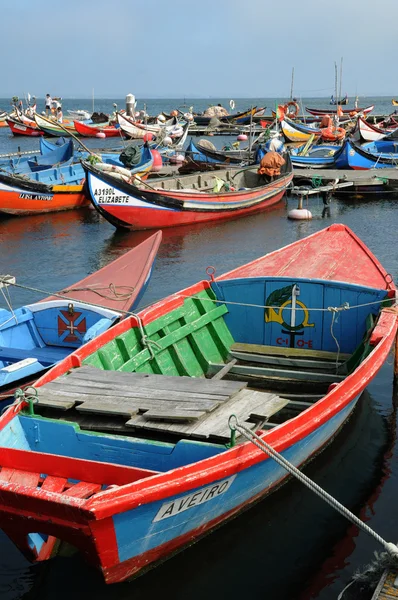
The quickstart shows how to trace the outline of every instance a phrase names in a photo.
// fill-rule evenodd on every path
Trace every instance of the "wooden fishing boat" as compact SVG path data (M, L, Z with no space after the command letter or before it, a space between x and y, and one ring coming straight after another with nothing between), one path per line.
M315 124L311 126L300 123L293 122L293 121L285 117L280 123L281 129L287 141L292 142L305 142L309 140L311 136L321 137L321 131L319 127Z
M394 106L398 106L398 101L394 99L392 99L392 105Z
M124 137L124 136L119 126L108 125L102 126L98 126L81 122L82 121L75 120L73 123L77 133L84 137Z
M135 139L143 139L146 134L150 133L155 136L162 134L166 135L174 139L180 138L184 134L184 129L178 123L177 119L174 117L165 123L147 124L136 121L131 117L125 114L118 112L117 115L118 123L124 134L128 137Z
M35 113L34 118L37 125L42 132L46 135L57 137L61 137L68 136L70 132L75 135L79 136L79 134L76 130L74 126L73 121L64 120L61 127L56 120L41 116L37 113Z
M346 130L342 127L319 127L314 123L310 125L306 125L302 123L298 123L291 120L286 117L279 123L283 133L288 142L304 142L309 140L311 136L321 138L326 141L340 141L346 136Z
M33 126L22 122L10 117L6 117L6 123L9 127L11 131L14 136L20 136L39 137L44 135L44 131L41 130L37 125Z
M24 175L7 174L0 171L0 213L11 215L27 215L75 209L90 205L84 189L85 177L84 169L81 163L69 165L30 173L28 177ZM100 173L105 169L113 173L113 177L120 177L118 170L121 170L125 178L135 176L147 175L153 164L153 158L149 149L145 149L140 162L131 170L124 169L121 163L113 153L100 155L103 162L98 164L97 169Z
M387 135L398 128L398 123L392 118L391 123L388 127L381 127L380 124L377 126L367 121L361 117L358 117L357 122L357 126L359 134L363 141L368 142L377 141L383 139Z
M365 108L361 108L339 109L345 114L354 115L360 113L364 114L368 114L373 111L375 105L371 105ZM310 114L316 116L321 116L327 114L337 114L337 110L329 109L321 109L305 107L305 110Z
M333 168L335 161L334 155L340 150L340 146L329 144L322 144L320 145L316 145L305 150L304 150L302 146L289 149L292 165L296 168Z
M190 544L277 488L287 477L286 471L242 435L242 429L231 433L231 415L246 425L245 436L254 431L298 468L313 458L334 438L353 411L363 391L385 362L397 334L396 288L389 274L356 235L344 225L337 224L209 281L202 281L128 318L72 353L37 382L35 404L28 394L0 416L0 526L30 561L48 560L61 540L81 550L87 560L101 571L107 583L115 583L137 575Z
M161 232L157 232L139 245L107 265L78 282L43 300L11 311L0 309L0 392L3 400L5 395L18 384L32 380L68 355L81 345L100 334L136 307L148 285L157 251L161 241Z
M51 167L68 164L73 160L74 152L74 148L72 140L68 140L70 141L57 146L51 151L44 153L32 154L22 155L0 160L0 166L1 172L7 171L7 172L20 174L24 173L28 174L32 172L47 169Z
M257 174L257 168L235 169L226 169L218 171L216 177L210 173L198 174L166 178L149 186L145 184L134 184L116 180L110 174L99 171L94 164L83 163L87 176L87 186L92 203L99 213L117 228L134 229L160 228L219 220L233 219L264 210L280 201L293 176L289 155L286 153L286 162L279 177L265 185L264 179ZM220 191L213 191L215 184Z
M202 144L199 142L197 146L192 139L185 151L185 155L189 157L196 162L205 163L228 164L234 164L239 165L246 161L246 165L249 159L254 158L255 153L254 151L242 150L239 149L235 150L216 150L211 146Z
M257 106L242 112L224 116L216 117L221 123L235 124L239 125L250 124L250 118L260 117L263 116L266 107L257 108ZM195 124L199 126L208 126L212 117L205 115L193 114Z
M346 139L341 148L335 155L335 168L340 169L346 169L365 170L375 168L381 169L384 168L396 168L398 161L398 143L393 141L388 142L383 140L374 142L369 142L361 146L351 139Z

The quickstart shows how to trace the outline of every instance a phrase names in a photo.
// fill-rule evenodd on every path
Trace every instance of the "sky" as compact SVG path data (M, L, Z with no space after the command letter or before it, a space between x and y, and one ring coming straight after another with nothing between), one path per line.
M131 92L138 98L244 98L289 97L292 73L294 67L294 94L298 97L327 97L335 91L335 62L340 73L340 62L343 57L342 94L365 96L398 96L397 66L398 36L398 0L332 0L211 0L64 0L59 2L39 0L19 0L12 5L8 0L0 0L2 19L0 46L3 61L0 97L22 96L28 92L40 99L48 93L66 98L91 98L94 89L96 98L120 98Z

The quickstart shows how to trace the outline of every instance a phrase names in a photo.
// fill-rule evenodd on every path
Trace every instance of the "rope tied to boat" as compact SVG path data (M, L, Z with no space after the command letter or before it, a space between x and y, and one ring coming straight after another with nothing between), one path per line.
M136 318L140 332L141 336L141 344L146 347L151 357L151 359L155 359L155 354L153 350L152 346L154 346L160 350L162 349L160 345L157 341L150 339L145 332L144 326L141 317L135 313L134 317Z
M94 293L102 298L117 301L124 301L129 299L135 290L135 286L117 286L111 282L108 286L94 287L89 286L83 287L78 287L70 288L60 291L58 294L62 297L63 294L67 294L75 292L86 291ZM107 294L100 290L105 290L111 292ZM124 289L129 291L124 292L118 291Z
M377 540L394 559L398 564L398 546L391 542L388 542L361 520L321 487L303 473L282 455L254 432L239 421L236 415L231 415L228 420L228 424L231 430L231 439L232 433L237 431L260 450L273 459L289 473L295 477L302 483L338 512L349 520L363 531Z
M38 390L33 386L27 386L24 388L17 388L14 393L15 400L13 406L14 413L16 412L20 404L28 404L29 408L29 415L34 417L34 404L38 404Z

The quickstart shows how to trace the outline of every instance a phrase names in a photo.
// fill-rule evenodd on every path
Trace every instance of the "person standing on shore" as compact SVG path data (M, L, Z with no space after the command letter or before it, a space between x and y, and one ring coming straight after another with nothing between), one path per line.
M45 103L45 110L46 116L50 116L51 115L52 99L50 95L51 94L46 94Z

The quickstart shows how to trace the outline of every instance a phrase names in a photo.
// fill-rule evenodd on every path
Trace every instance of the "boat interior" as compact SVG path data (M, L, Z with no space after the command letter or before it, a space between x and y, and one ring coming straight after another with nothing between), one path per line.
M106 330L120 316L117 312L98 307L90 308L86 305L81 303L73 303L61 300L39 302L10 311L4 309L0 309L0 386L6 386L17 380L37 374L63 359L75 349Z
M6 428L0 432L0 446L161 471L197 461L225 450L232 439L227 420L232 413L254 430L274 428L304 411L352 372L371 352L377 336L377 314L386 297L386 291L350 284L301 279L257 277L200 283L202 288L191 296L181 297L179 306L159 318L145 318L143 330L124 321L117 326L124 331L83 359L80 367L74 368L73 355L66 360L65 373L37 388L38 400L31 412L25 410ZM327 307L342 307L341 311L330 311Z
M182 177L169 177L156 182L156 185L153 186L155 190L176 191L182 191L187 190L191 193L195 191L199 193L206 193L213 192L216 181L222 180L228 187L232 186L236 191L256 188L264 186L266 182L262 176L258 175L257 168L247 168L240 169L236 167L225 169L217 169L217 174L215 175L210 172L196 173L189 175L185 175ZM275 178L275 180L284 176L291 171L290 160L287 160L285 164L281 167L281 175Z

